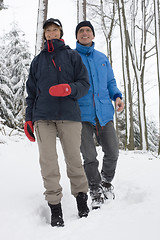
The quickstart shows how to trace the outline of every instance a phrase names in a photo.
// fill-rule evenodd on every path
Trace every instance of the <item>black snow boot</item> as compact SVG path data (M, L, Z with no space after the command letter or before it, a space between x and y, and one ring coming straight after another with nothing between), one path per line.
M87 203L88 197L86 193L80 192L79 192L76 198L78 211L78 214L80 218L85 217L87 217L89 212L89 207L88 209Z
M57 204L58 205L53 205L48 203L49 206L51 210L51 225L52 227L56 226L58 227L62 226L60 227L64 226L64 224L62 212L61 203Z

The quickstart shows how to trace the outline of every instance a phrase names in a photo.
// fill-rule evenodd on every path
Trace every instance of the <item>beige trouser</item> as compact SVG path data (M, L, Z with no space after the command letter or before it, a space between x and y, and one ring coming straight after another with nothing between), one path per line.
M39 150L41 171L45 189L46 189L45 193L45 199L51 204L57 204L61 201L62 195L62 188L60 184L60 175L58 161L58 157L56 147L56 140L57 132L60 139L65 159L67 171L67 174L70 180L71 190L72 195L76 197L79 192L83 192L87 193L88 189L88 182L82 165L82 161L80 155L81 133L81 129L82 127L80 122L68 121L55 121L39 120L34 123L35 130L37 138Z

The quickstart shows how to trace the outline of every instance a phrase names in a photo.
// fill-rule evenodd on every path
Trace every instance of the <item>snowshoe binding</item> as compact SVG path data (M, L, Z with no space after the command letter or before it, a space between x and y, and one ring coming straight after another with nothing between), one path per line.
M102 196L102 189L100 186L98 189L94 189L90 190L90 194L92 202L91 201L92 210L99 209L103 203L104 201L103 197Z
M113 199L111 200L115 199L115 195L113 191L114 189L113 185L112 184L108 182L102 181L101 186L102 184L102 189L105 201L107 199Z

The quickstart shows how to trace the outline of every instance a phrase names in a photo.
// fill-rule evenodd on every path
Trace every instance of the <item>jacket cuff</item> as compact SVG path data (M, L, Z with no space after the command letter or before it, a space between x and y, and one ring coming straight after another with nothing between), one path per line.
M114 102L116 99L116 98L120 97L118 98L122 99L122 94L117 93L117 95L116 93L113 97Z
M76 96L77 92L76 87L70 84L69 84L71 88L71 92L70 96Z

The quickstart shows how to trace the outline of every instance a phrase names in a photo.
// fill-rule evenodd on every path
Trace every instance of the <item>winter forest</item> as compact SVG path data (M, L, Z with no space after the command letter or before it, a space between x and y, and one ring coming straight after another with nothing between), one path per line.
M55 239L62 240L95 240L99 239L118 240L160 240L159 224L160 214L160 192L156 189L160 189L160 93L160 5L159 0L48 0L0 0L0 115L0 180L1 198L0 211L1 215L0 222L0 239L11 240L51 240ZM26 83L32 59L43 49L42 26L45 20L52 17L61 20L64 32L64 42L74 49L76 41L75 30L77 23L85 19L91 21L95 31L95 48L107 55L113 68L118 87L122 91L125 107L122 113L115 113L114 123L119 141L119 155L115 178L113 180L115 199L107 199L102 205L100 209L92 210L90 197L88 193L88 206L90 210L88 218L79 218L77 213L76 201L71 192L69 179L66 172L66 164L60 140L57 136L56 143L61 176L60 183L63 189L62 206L65 225L63 228L51 227L50 222L50 212L43 194L44 189L39 162L38 144L30 142L24 133L26 99ZM102 147L97 144L97 158L100 170L103 163L103 155Z
M121 84L119 87L123 94L123 99L125 103L125 110L120 114L115 114L115 125L119 141L119 147L123 150L136 150L151 151L158 155L160 154L160 60L160 4L159 0L109 0L81 0L77 1L73 0L77 7L77 23L83 20L90 20L99 34L103 35L103 46L105 46L107 55L113 68L117 57L114 48L114 37L118 38L121 44L119 66L121 69ZM25 86L31 61L34 57L31 53L28 44L25 40L25 34L14 21L10 29L11 30L0 37L0 130L2 135L5 135L5 127L11 128L10 136L15 129L23 133L25 106L25 96L26 98ZM49 0L39 0L37 8L37 31L35 32L36 38L34 55L37 55L43 46L42 30L43 22L47 19L48 5ZM154 121L146 110L148 102L146 98L154 98L154 91L158 91L158 100L159 112L157 112L158 122ZM5 0L0 0L0 15L2 11L8 11L9 6L5 5ZM150 71L152 69L154 74L150 79Z

